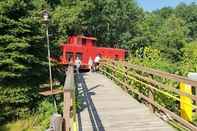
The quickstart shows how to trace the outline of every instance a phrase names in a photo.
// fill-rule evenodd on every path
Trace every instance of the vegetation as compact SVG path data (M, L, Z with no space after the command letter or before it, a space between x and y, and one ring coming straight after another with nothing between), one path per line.
M45 27L42 21L42 12L45 8L49 11L50 19L49 27L50 37L50 41L52 48L52 54L55 58L59 56L59 45L62 41L66 41L68 35L75 34L91 35L98 38L98 46L117 47L127 49L129 54L128 60L133 63L140 64L151 67L186 76L188 72L197 72L197 29L197 4L193 3L189 5L181 3L175 8L166 7L152 12L146 12L138 6L135 0L82 0L32 0L7 0L5 1L0 1L0 108L0 123L17 119L25 118L32 112L39 112L39 105L44 99L38 93L39 89L39 85L48 82L47 53L45 41ZM52 106L47 107L51 110Z
M29 116L24 119L18 119L20 120L10 122L1 126L0 125L0 130L5 131L9 130L10 131L43 131L48 128L49 128L49 124L51 117L51 116L55 111L54 105L49 102L51 100L45 100L39 104L38 111L33 115L29 114L27 115Z
M43 42L43 34L41 31L41 25L39 20L36 16L36 8L32 2L17 0L9 0L7 1L1 1L0 4L0 82L0 107L1 105L0 115L2 119L11 119L22 116L26 112L30 111L36 104L39 99L38 92L38 88L40 83L46 81L47 64L46 51Z

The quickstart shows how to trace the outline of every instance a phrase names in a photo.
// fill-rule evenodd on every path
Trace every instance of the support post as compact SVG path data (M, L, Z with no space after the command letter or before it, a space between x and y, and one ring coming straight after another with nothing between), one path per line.
M128 80L128 67L126 66L124 66L125 70L125 77L124 81L127 82Z
M64 119L64 131L70 131L71 129L71 123L70 119L71 115L70 117L71 103L71 90L64 90L64 111L63 115Z
M150 99L153 101L154 101L154 93L153 89L149 88L149 94L148 94ZM149 106L150 111L154 113L155 111L154 106L150 103L148 104Z
M186 120L188 121L192 121L192 102L191 98L190 98L187 96L180 96L180 103L181 117ZM191 86L186 84L182 82L180 84L180 91L187 93L191 95L192 94L191 90Z
M125 74L124 82L128 84L127 82L128 80L128 67L126 65L124 66ZM129 89L126 87L123 88L127 91Z
M62 131L62 123L63 119L61 115L59 114L53 114L51 119L50 126L51 128L49 129L52 129L54 131Z
M48 59L49 73L50 87L52 93L53 89L52 84L53 86L52 79L52 74L51 67L50 54L50 46L49 41L48 28L48 23L46 23L46 31L47 45Z
M188 78L192 80L196 80L197 82L197 72L193 72L188 74ZM192 89L192 93L193 91L194 95L197 95L197 85L193 87L191 87ZM193 102L195 103L193 104L197 105L197 100ZM197 108L192 111L197 112Z

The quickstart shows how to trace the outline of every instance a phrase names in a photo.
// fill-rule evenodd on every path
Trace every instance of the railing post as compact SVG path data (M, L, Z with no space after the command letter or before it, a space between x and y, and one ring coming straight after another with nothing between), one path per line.
M61 115L59 114L53 114L51 119L50 126L51 128L52 126L53 131L62 131L62 123L63 119Z
M154 93L153 89L149 88L149 93L148 94L149 96L148 97L152 100L154 101ZM155 112L154 106L150 103L148 104L151 112Z
M124 82L127 83L128 79L128 68L125 64L124 67L125 72L123 73L125 73ZM123 88L126 90L129 88L125 87Z
M125 77L124 81L127 82L128 80L128 68L125 64L124 66L125 70Z
M154 89L150 88L149 87L148 96L152 101L154 101ZM154 106L150 103L148 104L150 111L154 113L155 111L155 110ZM151 75L147 76L150 77L152 80L153 76Z
M110 61L110 64L115 65L115 62L114 61ZM111 80L113 80L113 77L110 76ZM115 75L116 77L116 72Z
M71 101L71 90L64 90L64 115L63 113L64 121L64 131L70 131L71 128L70 117Z
M72 100L73 94L72 94L74 90L74 70L72 66L68 66L68 69L66 73L66 79L64 85L64 110L63 114L64 120L64 125L63 123L64 127L63 126L64 130L65 131L71 131L72 128L71 115Z
M186 96L182 96L181 94L180 99L180 103L181 117L186 120L188 121L192 121L192 99ZM191 95L192 94L191 87L191 86L182 82L180 84L180 90L183 92L187 93Z
M197 82L197 72L192 72L188 74L188 78L192 80L196 80ZM194 95L197 96L197 83L195 87L194 85L193 88L191 85L192 90L191 88L192 92L194 92ZM194 100L194 105L197 105L197 100ZM194 112L197 112L197 108L196 109L195 107Z

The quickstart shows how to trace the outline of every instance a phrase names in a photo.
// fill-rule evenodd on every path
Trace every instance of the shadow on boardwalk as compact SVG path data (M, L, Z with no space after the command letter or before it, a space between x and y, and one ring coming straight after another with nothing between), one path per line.
M77 83L78 95L79 103L80 105L81 103L80 108L78 111L78 121L79 131L84 131L82 126L81 113L85 108L87 108L89 116L86 117L90 117L92 128L93 131L105 131L105 129L104 128L101 120L94 104L91 97L93 95L95 95L95 93L91 91L98 87L102 85L97 85L93 87L88 90L88 88L85 82L84 76L86 75L84 74L79 74L77 78L76 79Z

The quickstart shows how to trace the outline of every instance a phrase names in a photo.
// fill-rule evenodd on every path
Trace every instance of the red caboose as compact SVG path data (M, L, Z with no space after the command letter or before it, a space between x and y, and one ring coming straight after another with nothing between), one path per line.
M95 46L96 38L92 37L88 37L79 35L75 35L73 36L69 36L68 39L67 43L63 43L60 47L60 48L62 52L62 56L60 56L60 60L61 64L67 65L70 62L74 62L77 56L78 57L79 57L82 63L81 66L82 69L87 69L88 67L88 62L91 57L94 60L97 55L100 55L101 57L115 59L123 60L125 57L125 50L121 49L113 48L97 47Z

